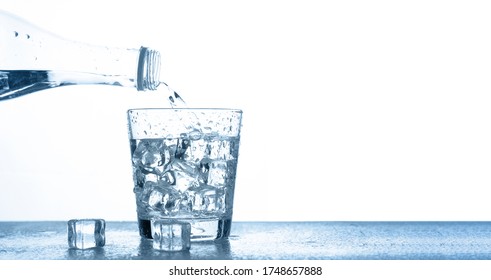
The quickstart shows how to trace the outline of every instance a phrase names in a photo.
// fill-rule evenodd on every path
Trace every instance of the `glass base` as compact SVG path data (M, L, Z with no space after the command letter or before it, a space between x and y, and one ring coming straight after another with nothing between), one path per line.
M183 222L187 222L191 224L191 241L204 241L224 239L229 237L231 228L231 219L178 219L178 221ZM152 239L151 228L151 221L143 219L138 219L138 224L140 236L145 238Z

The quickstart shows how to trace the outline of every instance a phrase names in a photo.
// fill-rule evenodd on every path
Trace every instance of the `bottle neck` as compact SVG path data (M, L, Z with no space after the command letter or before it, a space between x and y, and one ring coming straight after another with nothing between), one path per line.
M59 58L67 64L58 65L59 68L52 68L54 73L58 72L67 74L72 73L74 78L79 80L71 83L74 84L102 84L117 85L125 87L134 87L139 91L156 90L160 82L160 54L158 51L145 47L138 49L113 48L97 46L86 45L81 48L74 49L70 52L63 54ZM60 80L60 82L71 82ZM82 58L83 62L79 59Z
M137 70L136 89L140 91L151 90L156 90L160 82L160 52L144 47L140 47L139 56Z
M158 51L144 47L137 49L133 49L111 48L95 46L86 46L75 53L64 56L66 64L59 67L52 67L49 76L49 80L54 82L58 85L81 84L97 84L114 85L126 87L134 87L139 91L156 90L160 83L160 54ZM73 57L84 57L88 59L82 63L69 63Z

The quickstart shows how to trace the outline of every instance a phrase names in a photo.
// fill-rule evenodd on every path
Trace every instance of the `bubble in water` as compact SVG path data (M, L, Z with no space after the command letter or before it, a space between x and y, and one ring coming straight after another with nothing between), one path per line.
M188 133L188 135L190 139L191 140L195 140L193 141L199 140L201 139L202 135L201 131L197 129L194 129L194 130Z

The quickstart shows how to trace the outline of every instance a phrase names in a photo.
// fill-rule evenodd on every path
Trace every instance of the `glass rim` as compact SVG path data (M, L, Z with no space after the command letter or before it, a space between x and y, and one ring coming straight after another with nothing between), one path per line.
M168 108L148 107L143 107L141 108L132 108L127 110L128 113L132 112L141 111L193 111L228 111L240 113L243 113L242 109L229 108L221 107L196 107L176 108Z

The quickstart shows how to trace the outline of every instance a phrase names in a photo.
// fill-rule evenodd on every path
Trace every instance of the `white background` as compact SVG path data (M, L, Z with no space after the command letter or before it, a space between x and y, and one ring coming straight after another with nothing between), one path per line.
M192 107L230 107L243 109L244 115L234 214L236 221L308 220L491 220L488 192L491 181L491 5L486 1L175 1L33 1L1 0L0 7L66 38L98 45L139 48L142 44L162 52L163 77ZM86 217L99 217L108 220L136 220L125 110L134 107L168 107L162 95L110 86L75 86L44 91L0 104L0 220L63 220Z

